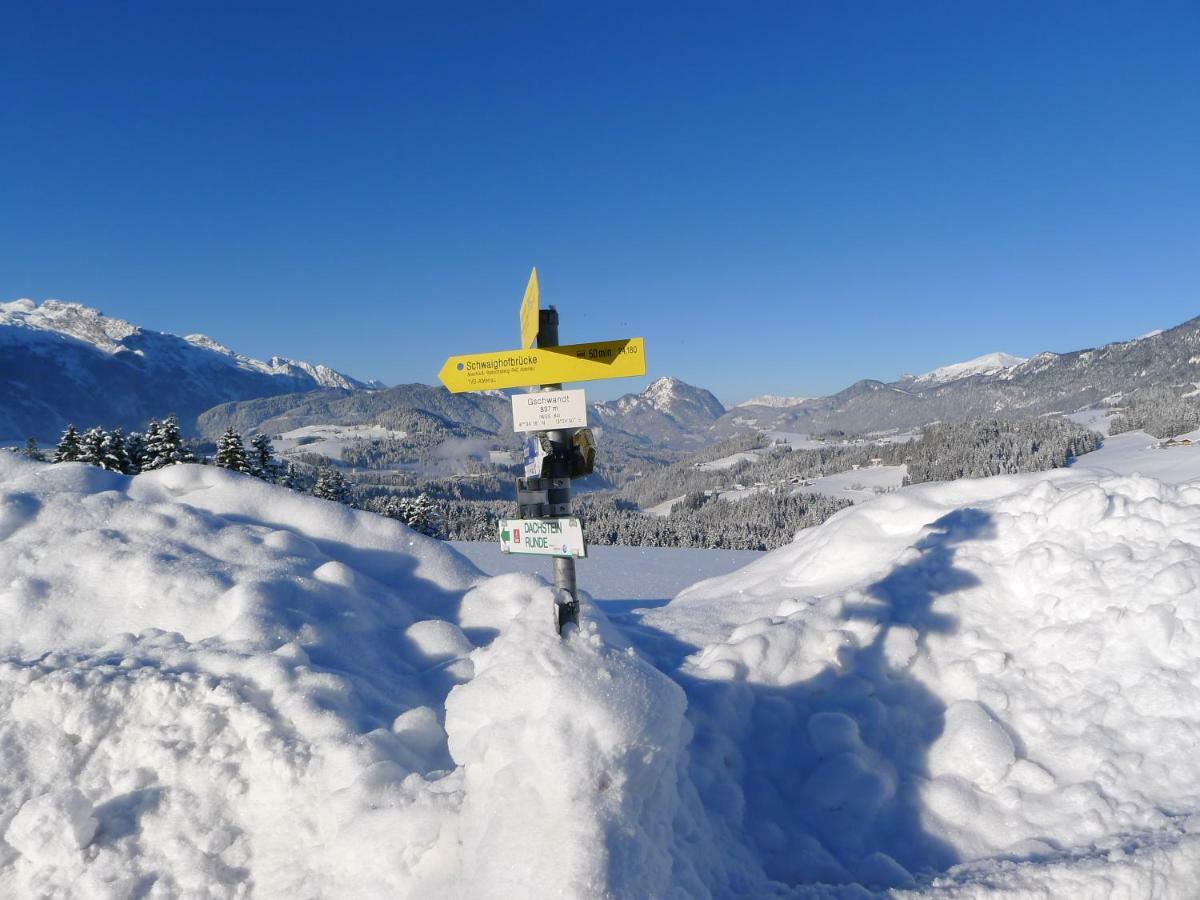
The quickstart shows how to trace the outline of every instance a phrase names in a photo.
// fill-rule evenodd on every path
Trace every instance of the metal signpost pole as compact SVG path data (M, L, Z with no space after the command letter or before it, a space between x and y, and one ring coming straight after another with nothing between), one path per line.
M549 494L550 518L570 517L570 464L574 429L550 430L548 435L554 451L548 474L551 480ZM567 622L577 624L579 607L574 557L555 556L554 561L554 585L560 592L556 602L556 622L560 633ZM552 305L549 309L539 310L539 327L536 344L540 348L559 347L559 313ZM541 385L542 391L560 391L562 384ZM564 599L561 592L566 592L568 599Z

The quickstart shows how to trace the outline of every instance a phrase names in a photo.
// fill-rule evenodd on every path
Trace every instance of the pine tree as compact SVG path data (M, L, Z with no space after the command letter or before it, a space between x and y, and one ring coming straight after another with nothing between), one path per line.
M106 433L99 427L94 427L87 430L80 439L79 446L78 461L98 467L103 467L105 444L107 437Z
M251 441L251 450L248 456L248 461L251 473L260 478L270 481L276 481L279 475L279 467L275 460L271 440L266 434L256 434Z
M156 468L155 462L161 454L162 436L161 425L156 418L150 420L143 441L143 451L141 461L141 471L150 471Z
M322 466L318 474L317 480L312 492L314 496L340 503L349 503L350 495L348 487L342 474L331 466Z
M135 474L126 450L124 434L122 428L118 427L111 432L104 434L101 446L101 467L109 471L119 472L123 474Z
M281 485L293 490L301 490L301 477L299 472L293 463L289 462L284 472L277 482Z
M37 438L31 436L27 438L23 453L29 460L43 462L45 461L45 456L38 446Z
M428 494L423 491L408 503L404 520L411 528L425 535L434 536L438 533L438 512L436 504Z
M69 424L60 438L53 457L53 462L58 463L75 461L79 460L80 449L79 436L73 424Z
M216 465L233 471L249 473L251 471L242 440L241 435L230 426L218 441L216 459Z
M181 463L194 462L196 458L184 445L175 414L171 414L160 423L152 421L147 435L146 452L147 462L143 469L151 470Z
M129 474L134 475L142 472L146 461L146 450L145 437L142 433L134 431L125 438L125 453L129 466Z

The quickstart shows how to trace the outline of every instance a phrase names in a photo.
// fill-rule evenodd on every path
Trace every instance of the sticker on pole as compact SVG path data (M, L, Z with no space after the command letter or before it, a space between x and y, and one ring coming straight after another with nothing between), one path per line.
M569 390L533 392L513 395L511 399L515 432L551 430L586 427L587 414L585 392L581 389Z
M586 558L586 546L580 521L575 518L552 518L548 519L515 519L499 520L499 533L501 549L504 553Z

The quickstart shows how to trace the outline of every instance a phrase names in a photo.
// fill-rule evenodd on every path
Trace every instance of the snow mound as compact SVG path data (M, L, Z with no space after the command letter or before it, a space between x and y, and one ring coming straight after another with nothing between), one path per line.
M1200 872L1200 616L1200 484L1169 485L1144 477L1104 477L1082 470L920 486L850 509L738 573L702 583L642 618L640 643L665 666L677 664L695 727L690 773L711 815L745 840L770 878L790 885L853 884L881 890L923 887L939 896L1190 896Z
M92 898L256 897L283 898L702 896L722 877L697 794L686 777L687 724L682 690L628 647L588 602L581 629L562 641L550 625L551 589L529 575L485 579L457 553L396 523L211 467L179 466L130 479L78 464L42 465L0 455L0 896Z

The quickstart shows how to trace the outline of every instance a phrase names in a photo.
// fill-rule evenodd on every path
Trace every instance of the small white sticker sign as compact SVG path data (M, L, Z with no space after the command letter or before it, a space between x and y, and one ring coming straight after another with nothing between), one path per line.
M543 391L516 394L511 397L514 426L514 430L518 432L550 430L583 427L587 426L587 413L585 393L582 389L556 391Z
M585 558L587 554L581 522L576 518L552 518L548 519L518 519L499 520L499 534L502 553L506 553Z

